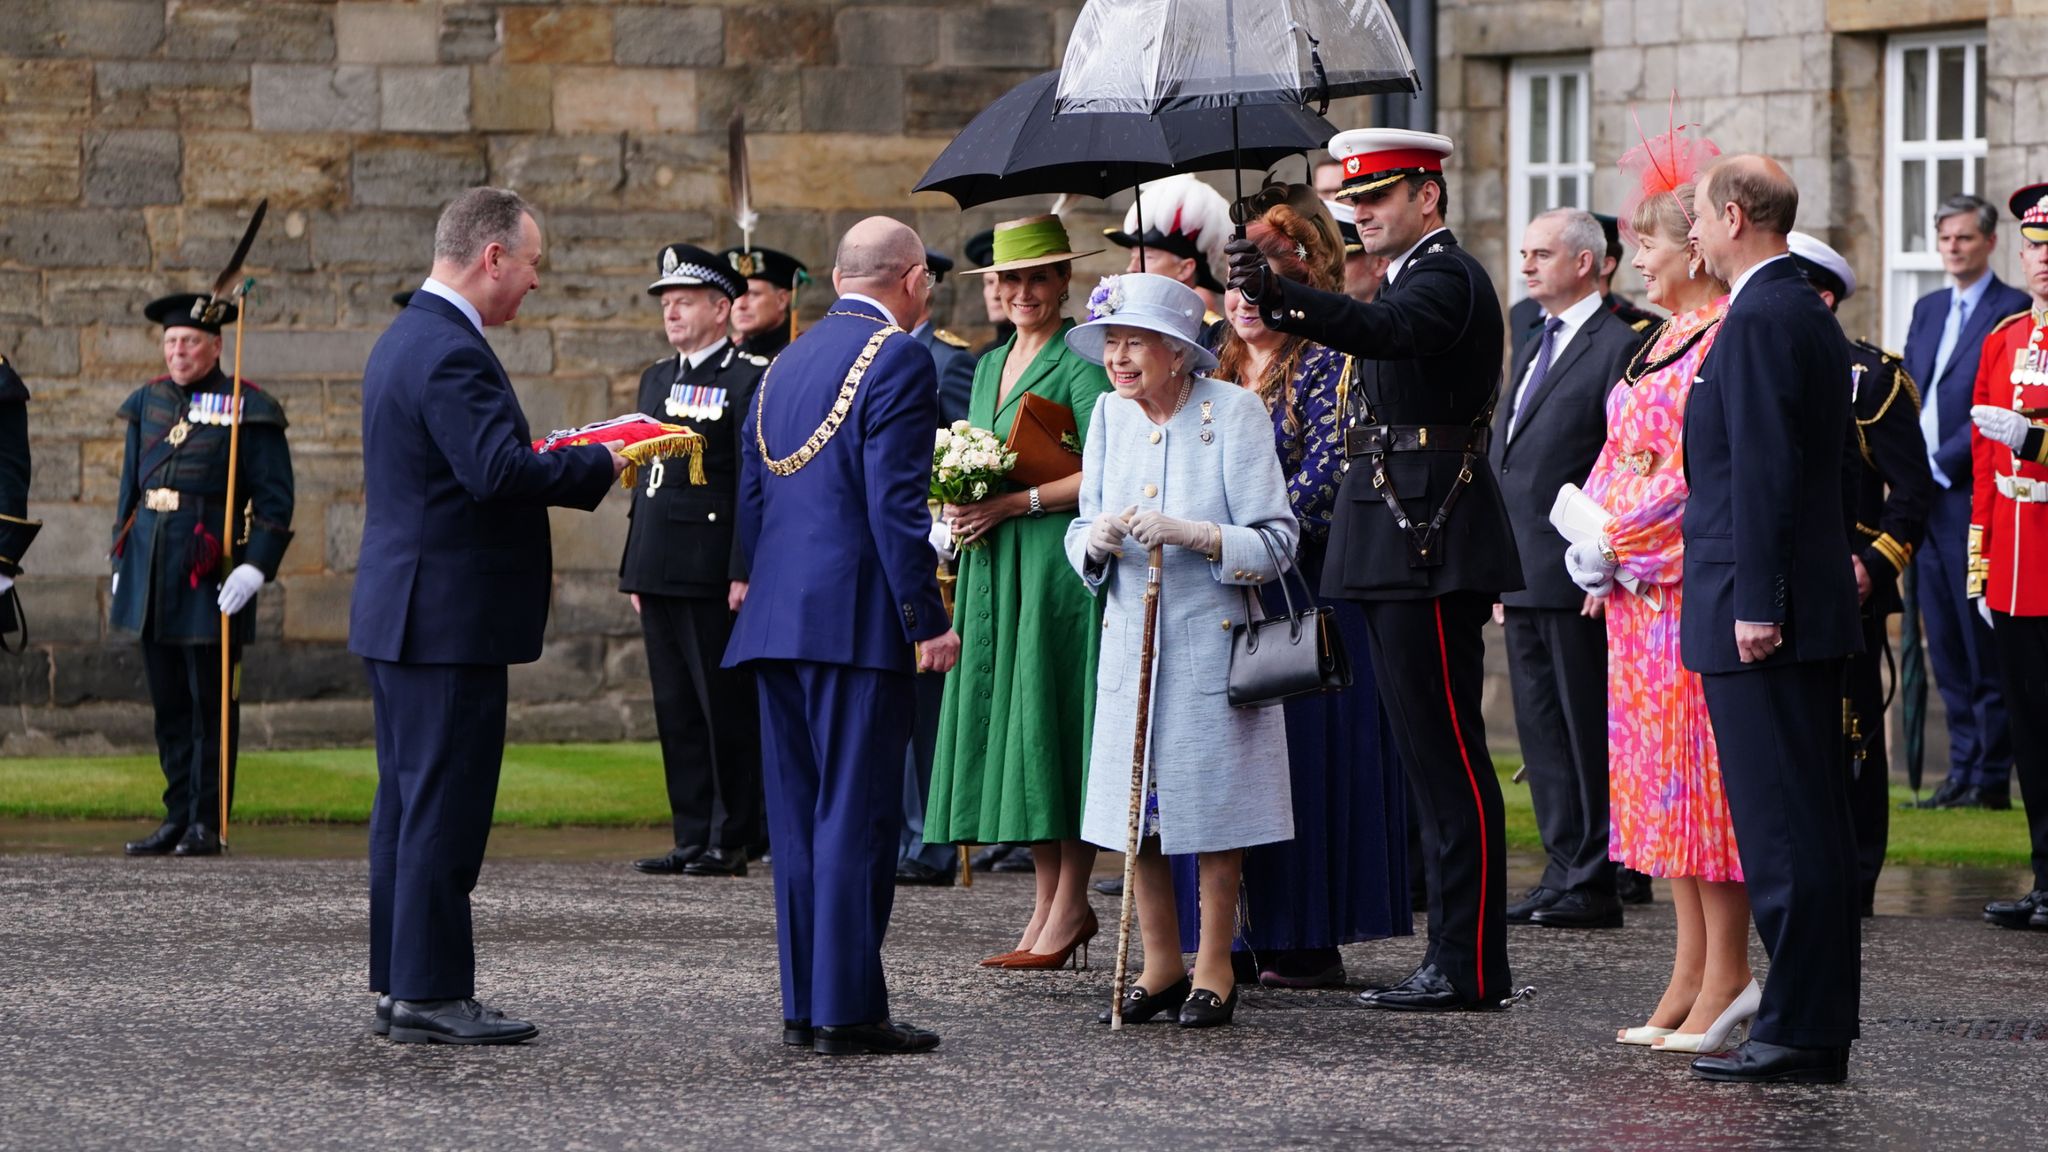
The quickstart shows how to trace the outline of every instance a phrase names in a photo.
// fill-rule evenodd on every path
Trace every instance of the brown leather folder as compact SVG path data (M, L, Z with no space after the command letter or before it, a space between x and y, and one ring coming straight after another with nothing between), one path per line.
M1068 447L1069 442L1078 446L1077 429L1073 411L1068 407L1028 391L1021 399L1005 449L1016 454L1017 459L1006 478L1013 483L1024 486L1042 485L1074 475L1082 470L1082 458L1079 452Z

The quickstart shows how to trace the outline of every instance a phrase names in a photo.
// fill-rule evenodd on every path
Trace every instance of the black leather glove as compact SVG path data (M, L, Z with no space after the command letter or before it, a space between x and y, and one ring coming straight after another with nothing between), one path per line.
M1229 260L1227 288L1238 291L1245 300L1256 303L1265 295L1273 274L1262 251L1250 239L1238 238L1226 244L1225 252Z

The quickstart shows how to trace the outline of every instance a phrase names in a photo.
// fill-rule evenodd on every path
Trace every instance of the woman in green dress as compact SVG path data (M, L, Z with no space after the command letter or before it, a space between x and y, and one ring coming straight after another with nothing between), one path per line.
M1091 719L1099 614L1065 557L1063 536L1078 504L1080 474L1032 488L1011 484L983 500L943 510L961 556L954 613L963 644L961 661L947 678L925 833L929 842L1031 843L1037 880L1033 913L1014 949L983 960L988 967L1051 968L1063 966L1098 930L1086 893L1096 849L1079 838ZM1057 216L1005 222L994 233L994 262L980 272L999 278L999 294L1016 334L978 362L968 422L1007 440L1027 391L1072 410L1079 434L1085 434L1096 400L1110 388L1104 371L1067 349L1063 313L1076 254Z

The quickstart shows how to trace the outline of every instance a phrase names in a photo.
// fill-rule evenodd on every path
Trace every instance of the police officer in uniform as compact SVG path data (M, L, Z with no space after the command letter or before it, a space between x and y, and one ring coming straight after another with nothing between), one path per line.
M1362 995L1370 1007L1404 1010L1491 1009L1511 993L1505 944L1502 798L1487 750L1480 708L1485 624L1500 593L1524 588L1520 561L1487 453L1493 407L1502 378L1503 318L1488 274L1445 227L1446 187L1441 167L1453 141L1433 133L1377 129L1338 133L1329 145L1345 172L1338 198L1351 201L1364 248L1392 258L1386 284L1370 304L1313 289L1273 274L1255 244L1232 241L1230 285L1258 307L1266 324L1358 357L1360 371L1345 399L1345 472L1331 530L1323 593L1363 602L1382 699L1396 732L1428 859L1430 943L1420 966L1401 984Z
M30 465L27 416L28 390L13 366L0 356L0 648L7 644L6 636L23 629L13 586L21 571L22 558L42 525L26 518Z
M719 667L748 575L744 557L734 545L739 458L739 428L768 359L738 350L725 336L733 303L748 287L726 260L696 245L676 244L663 248L649 293L661 301L666 338L678 354L658 361L643 373L636 407L655 419L684 424L703 435L706 485L692 486L678 468L659 461L644 470L634 494L619 580L641 620L673 823L674 849L667 854L634 862L645 874L745 876L749 852L765 840L757 693L751 672Z
M162 345L168 373L135 390L119 408L127 436L112 546L113 584L110 627L139 638L155 716L155 731L165 786L165 820L153 834L124 846L129 855L203 856L219 853L220 613L232 616L230 700L239 698L239 650L254 634L256 590L274 578L292 536L294 489L284 409L276 398L243 380L234 517L225 506L232 425L232 382L220 369L222 326L235 322L236 306L201 295L179 293L148 304L144 315L164 326ZM230 798L240 707L231 702L228 728ZM232 531L233 569L224 568L224 544Z
M1848 659L1843 710L1843 735L1852 778L1850 797L1857 841L1861 915L1872 916L1875 883L1884 861L1889 811L1885 668L1890 665L1888 618L1903 610L1898 580L1923 535L1934 484L1920 431L1920 394L1900 358L1866 341L1851 341L1850 353L1852 417L1843 458L1844 523L1860 596L1865 651ZM1795 230L1787 237L1794 262L1833 312L1858 288L1855 274L1841 254L1815 237Z
M794 310L798 291L811 280L805 266L792 256L774 249L734 247L719 254L731 269L744 279L745 291L732 305L732 331L740 351L772 360L795 336Z

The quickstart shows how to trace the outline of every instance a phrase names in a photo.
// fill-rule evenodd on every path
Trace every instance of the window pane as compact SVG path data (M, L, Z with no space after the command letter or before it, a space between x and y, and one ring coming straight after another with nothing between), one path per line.
M1901 218L1898 223L1901 242L1898 250L1905 252L1929 252L1926 189L1926 162L1921 160L1902 161L1900 175L1900 188Z
M1531 176L1528 180L1528 203L1530 219L1553 206L1552 204L1548 178L1543 176Z
M1559 88L1557 111L1560 133L1558 160L1568 162L1584 160L1584 143L1579 137L1580 104L1579 93L1580 77L1576 74L1564 74L1558 78ZM1567 196L1568 203L1573 201Z
M1936 127L1937 138L1943 140L1958 140L1964 138L1963 110L1966 96L1964 78L1966 48L1959 46L1947 46L1939 49L1939 68L1937 88L1937 101L1938 113Z
M1935 203L1938 204L1964 191L1964 161L1960 159L1943 159L1937 163L1937 185Z
M1579 192L1580 179L1574 175L1566 175L1558 177L1557 207L1578 207L1581 203Z
M1976 85L1973 95L1975 108L1974 121L1976 138L1987 137L1985 118L1985 51L1982 46L1974 47ZM1981 174L1977 187L1982 187Z
M1902 119L1902 136L1905 141L1926 140L1927 82L1927 49L1906 50L1902 55L1903 78L1902 87L1904 105Z
M1548 76L1539 75L1530 77L1529 88L1529 121L1528 130L1529 152L1528 158L1531 162L1544 163L1550 159L1550 80Z

